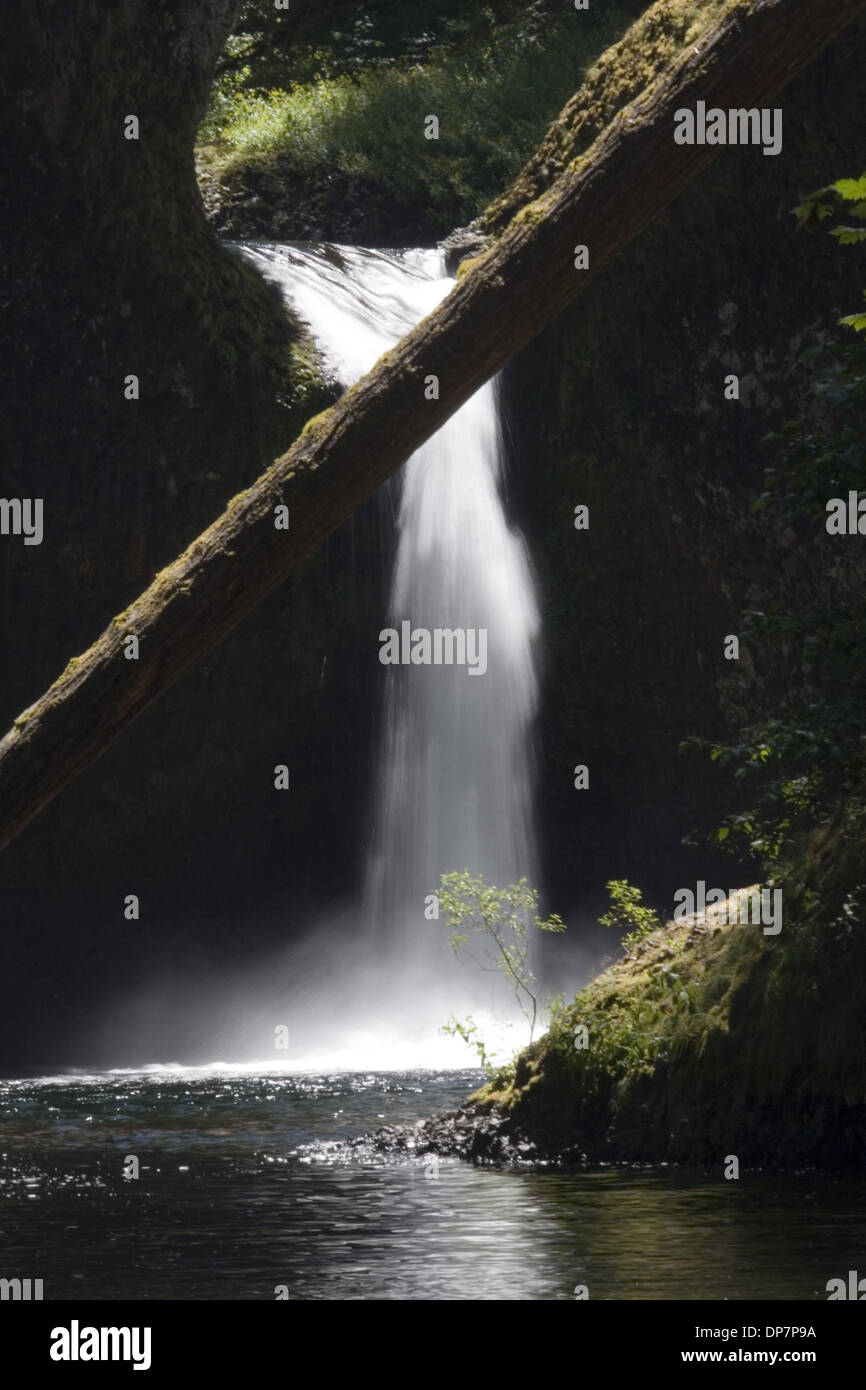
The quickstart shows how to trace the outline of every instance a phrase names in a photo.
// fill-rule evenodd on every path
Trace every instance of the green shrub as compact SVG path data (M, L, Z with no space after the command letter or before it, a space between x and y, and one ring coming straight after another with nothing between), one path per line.
M605 885L611 900L611 907L599 920L601 925L619 930L628 930L621 943L630 952L644 938L662 927L663 923L655 911L642 904L642 892L625 880L611 880Z
M232 40L238 60L217 79L199 139L223 147L227 168L279 159L285 171L308 177L367 178L398 204L427 207L444 227L471 220L503 188L533 151L546 126L580 82L591 61L628 22L625 14L615 9L587 24L573 14L521 27L519 21L473 35L473 42L431 49L425 62L394 60L280 87L272 86L275 65L267 66L268 87L255 87L256 67L249 36L237 35ZM439 119L439 140L424 138L424 119L434 113Z

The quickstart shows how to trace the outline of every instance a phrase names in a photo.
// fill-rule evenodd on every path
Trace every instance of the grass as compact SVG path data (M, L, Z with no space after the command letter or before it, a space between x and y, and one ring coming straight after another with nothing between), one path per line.
M199 137L226 174L279 162L281 170L316 182L324 178L371 184L397 204L425 206L445 229L472 219L521 167L549 123L602 49L626 27L628 16L615 7L591 25L581 25L579 16L571 15L534 40L521 44L507 31L495 35L485 47L463 54L434 54L426 64L390 64L309 83L268 90L249 88L255 76L248 71L216 85ZM438 116L439 139L425 139L425 117Z

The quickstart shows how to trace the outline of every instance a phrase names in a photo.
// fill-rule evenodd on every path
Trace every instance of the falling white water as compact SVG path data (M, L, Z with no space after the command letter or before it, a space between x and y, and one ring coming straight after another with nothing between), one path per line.
M378 730L379 765L365 878L358 907L297 927L282 950L225 967L204 960L183 970L156 962L152 978L112 1001L80 1046L84 1066L184 1065L272 1072L394 1071L474 1066L477 1056L461 1039L442 1035L447 1017L473 1015L490 1053L503 1060L528 1041L528 1026L502 976L453 955L446 924L424 911L443 873L466 869L500 888L524 876L537 883L532 830L532 725L538 693L532 652L539 619L524 542L506 523L502 500L502 452L495 383L483 387L416 453L386 488L397 519L397 545L388 609L369 635L370 659L381 676L382 722ZM236 248L282 290L311 328L335 379L349 386L442 299L452 285L436 252L383 253L343 247L255 245ZM405 622L414 630L487 630L486 671L471 675L468 665L380 665L380 631ZM287 1050L276 1050L275 1035L288 1033ZM489 965L481 942L475 958ZM418 411L427 406L419 383Z
M444 924L425 915L425 899L437 890L441 873L466 869L501 887L524 875L535 882L531 806L532 784L531 726L538 698L533 649L539 618L525 544L506 521L502 500L502 448L495 381L482 387L408 462L399 477L398 540L388 611L381 628L447 629L486 630L487 668L472 675L468 665L381 666L384 710L373 842L370 847L361 919L381 947L399 947L403 966L448 973L451 958ZM442 299L452 285L438 251L375 252L343 247L254 246L244 250L265 274L278 281L295 309L308 322L336 379L348 387ZM371 646L380 647L379 631L370 633ZM420 384L417 410L426 408Z

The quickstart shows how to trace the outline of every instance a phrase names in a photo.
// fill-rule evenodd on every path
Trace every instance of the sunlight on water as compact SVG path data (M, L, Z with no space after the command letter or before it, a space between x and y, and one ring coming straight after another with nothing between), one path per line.
M754 1174L747 1183L719 1183L718 1174L623 1169L574 1174L491 1171L443 1158L432 1172L421 1156L377 1151L364 1137L384 1125L411 1128L430 1114L452 1110L479 1082L479 1073L428 1070L289 1075L218 1064L0 1082L0 1216L6 1269L45 1279L45 1299L273 1299L275 1283L288 1283L292 1299L572 1299L577 1282L589 1285L592 1299L824 1299L827 1278L858 1266L866 1238L864 1182L834 1182L816 1174L789 1179ZM133 1153L141 1164L137 1181L123 1180L124 1159Z

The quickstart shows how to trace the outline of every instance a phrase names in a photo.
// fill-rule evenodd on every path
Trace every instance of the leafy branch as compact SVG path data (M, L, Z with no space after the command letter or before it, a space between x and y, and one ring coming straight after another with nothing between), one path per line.
M497 971L508 981L530 1026L530 1043L533 1039L538 1016L537 981L528 963L530 933L532 929L543 932L560 933L566 930L565 922L556 914L543 919L537 914L538 894L523 877L515 884L502 888L487 884L483 876L474 877L466 870L442 875L439 897L440 909L450 930L450 944L456 955L468 955L481 969ZM467 949L473 938L482 940L481 958ZM456 1031L468 1041L460 1027L451 1025L449 1031Z

